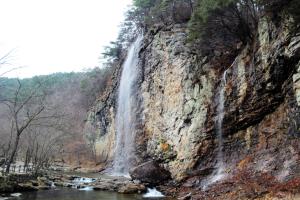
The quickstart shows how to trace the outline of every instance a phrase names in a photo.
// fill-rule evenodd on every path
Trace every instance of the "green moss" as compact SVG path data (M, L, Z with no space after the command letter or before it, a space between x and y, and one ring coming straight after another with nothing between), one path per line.
M12 182L7 179L9 178L4 177L0 177L0 193L7 193L14 192L16 186L17 185Z

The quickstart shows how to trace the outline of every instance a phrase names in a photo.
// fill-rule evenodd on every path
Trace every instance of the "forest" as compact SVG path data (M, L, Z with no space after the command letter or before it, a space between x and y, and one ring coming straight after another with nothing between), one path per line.
M98 96L104 93L105 88L109 81L111 74L111 68L96 68L86 72L74 73L59 73L23 79L0 77L0 86L1 134L1 151L0 149L1 165L6 165L5 172L9 173L13 164L16 160L24 162L21 170L27 171L29 168L36 173L43 169L47 168L56 162L61 163L80 165L84 163L97 163L95 156L93 138L86 139L84 133L84 128L86 113Z

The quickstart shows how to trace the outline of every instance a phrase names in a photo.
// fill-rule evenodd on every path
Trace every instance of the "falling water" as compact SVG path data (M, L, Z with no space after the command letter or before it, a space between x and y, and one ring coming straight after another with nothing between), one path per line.
M225 95L226 80L227 70L235 65L238 60L238 56L232 64L228 69L224 71L221 81L220 87L217 100L217 116L215 122L217 139L218 141L218 148L216 160L217 161L216 168L212 175L205 180L201 183L203 189L205 189L210 185L219 181L225 178L226 175L225 171L225 167L223 153L224 144L223 137L223 133L222 128L223 130L224 111Z
M113 175L122 176L128 176L131 163L131 161L134 157L134 145L135 139L134 118L132 110L135 103L133 93L134 95L134 84L136 80L137 76L138 66L138 53L141 45L142 37L143 36L139 36L129 49L127 57L123 65L123 69L120 82L118 97L118 103L116 121L116 141L115 154L113 166Z
M216 182L220 180L225 176L224 171L223 152L223 134L222 129L223 125L224 113L225 91L226 79L226 75L227 71L225 70L223 74L221 83L220 88L218 100L217 109L216 127L216 131L218 142L218 148L217 159L217 163L216 167L217 169L211 181L214 182Z
M216 128L216 132L218 143L218 150L216 160L217 160L216 169L213 173L208 179L203 181L202 184L203 189L205 189L210 185L221 180L225 177L224 163L223 158L223 134L222 129L223 125L224 113L225 91L227 70L225 70L223 74L218 95L217 102L217 116L215 122Z

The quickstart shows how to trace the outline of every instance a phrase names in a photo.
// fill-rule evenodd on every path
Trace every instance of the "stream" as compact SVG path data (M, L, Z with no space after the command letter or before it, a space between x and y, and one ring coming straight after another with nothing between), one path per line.
M3 199L12 200L132 200L137 199L135 200L143 199L142 195L132 194L134 195L127 195L119 194L114 192L98 191L92 191L94 190L88 191L80 190L69 188L55 188L57 189L47 190L43 190L35 192L16 193L12 195L16 196L18 197L1 198L0 196L0 200L5 200Z
M60 187L62 188L57 188L49 190L41 190L34 192L14 193L9 195L5 197L0 197L0 200L144 200L148 199L153 200L165 199L160 192L150 189L147 194L142 195L140 194L120 194L115 192L101 191L87 190L83 190L71 188L64 188Z
M107 178L110 176L104 175L100 175L97 173L76 173L68 173L73 176L75 175L79 176L72 181L73 186L69 188L67 187L57 187L53 186L50 190L40 190L32 192L27 192L7 194L7 195L0 194L0 200L133 200L154 199L152 200L159 199L165 199L163 195L158 191L156 189L152 189L148 188L147 193L143 194L122 194L115 192L95 190L91 187L87 186L88 187L76 187L77 185L81 185L85 183L90 183L94 182L98 178Z

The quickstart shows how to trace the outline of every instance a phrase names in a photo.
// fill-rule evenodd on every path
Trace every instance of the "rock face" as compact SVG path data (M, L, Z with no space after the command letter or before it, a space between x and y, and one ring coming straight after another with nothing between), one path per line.
M116 69L112 78L111 83L108 88L109 88L103 96L99 97L93 106L88 113L86 122L85 127L86 140L90 143L90 142L95 143L95 152L100 159L101 162L106 163L111 163L114 154L115 140L115 123L116 109L117 93L119 84L119 80L121 73L121 66L122 60L120 63L113 67L117 68Z
M161 167L160 167L158 163L154 161L149 161L147 162L142 164L134 168L130 171L130 176L134 179L139 180L145 183L153 184L155 185L160 184L165 182L171 178L171 176L170 172Z
M203 172L209 173L216 166L219 142L216 133L215 120L217 116L218 92L221 86L221 80L225 78L224 91L224 118L222 127L223 161L225 165L226 173L234 173L239 170L247 168L259 172L269 172L280 181L285 181L300 174L299 160L300 114L300 35L291 33L283 18L280 23L276 23L263 17L259 23L257 40L254 45L245 46L229 66L216 66L215 62L205 57L200 59L195 55L187 43L187 29L185 25L175 25L155 28L147 34L140 54L140 71L137 86L140 92L136 95L139 100L136 113L136 126L139 131L136 137L136 153L139 159L137 164L142 164L145 160L154 159L170 172L173 179L191 181L203 176ZM114 122L115 114L116 89L118 84L117 78L105 100L97 101L89 116L89 124L96 130L99 149L98 154L106 163L113 159L115 128Z

